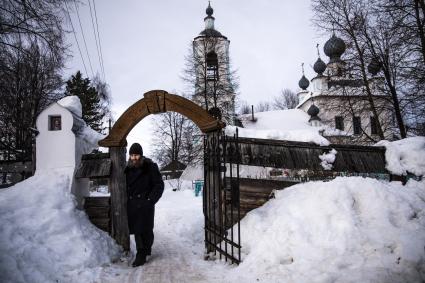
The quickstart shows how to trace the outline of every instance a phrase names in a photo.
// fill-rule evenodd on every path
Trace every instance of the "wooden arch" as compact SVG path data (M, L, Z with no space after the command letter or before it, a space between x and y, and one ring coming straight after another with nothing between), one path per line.
M105 147L117 147L126 146L126 137L135 125L148 115L162 113L169 111L177 112L185 116L194 122L200 129L204 133L211 132L223 128L225 124L213 117L205 110L193 102L183 97L169 93L163 90L152 90L144 94L144 98L141 99L128 108L120 117L111 130L108 136L99 142L99 145Z

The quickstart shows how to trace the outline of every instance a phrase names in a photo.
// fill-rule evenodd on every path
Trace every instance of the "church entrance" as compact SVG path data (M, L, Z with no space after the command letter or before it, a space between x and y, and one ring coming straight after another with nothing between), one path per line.
M189 100L162 90L153 90L144 94L144 98L136 102L125 111L113 126L108 136L99 142L100 146L109 148L109 155L111 166L109 186L111 195L110 204L110 234L125 250L129 251L130 245L127 218L127 209L126 180L124 172L126 161L126 137L134 126L148 115L163 113L170 111L180 113L194 122L204 134L204 182L203 205L205 237L206 258L218 256L233 263L239 263L241 259L240 227L239 222L240 218L239 183L239 164L235 162L236 158L229 158L234 152L234 146L230 147L225 135L222 130L226 124L212 116L205 110ZM231 142L237 142L237 135Z

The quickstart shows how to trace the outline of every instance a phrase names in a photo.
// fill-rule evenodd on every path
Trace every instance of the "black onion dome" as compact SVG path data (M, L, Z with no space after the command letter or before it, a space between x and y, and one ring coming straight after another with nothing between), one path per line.
M299 86L302 90L306 90L308 88L309 84L309 80L303 75L301 79L300 79L298 84Z
M307 112L307 114L311 116L312 117L316 116L318 115L320 111L318 107L314 104L312 104L309 108Z
M376 58L372 58L372 59L367 68L368 68L368 72L374 76L376 76L379 72L380 71L382 66L380 60Z
M317 74L322 75L323 73L326 69L326 65L320 57L319 57L315 63L313 67L314 70Z
M206 13L208 16L212 16L213 12L213 8L209 5L211 4L209 3L207 8L206 9Z
M324 48L324 52L329 58L330 56L330 62L328 63L332 63L340 60L341 55L345 52L346 46L344 41L333 34L331 38L325 43Z

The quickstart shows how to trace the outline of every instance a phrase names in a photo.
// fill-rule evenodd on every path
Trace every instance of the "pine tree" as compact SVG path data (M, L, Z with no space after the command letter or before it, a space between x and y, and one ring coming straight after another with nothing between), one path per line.
M71 76L71 77L66 83L66 88L65 95L70 96L74 95L78 96L81 102L82 106L82 118L90 127L99 132L103 131L102 124L102 120L105 115L105 113L102 108L101 100L99 96L98 92L95 87L91 86L91 82L89 78L83 78L81 73L79 70L75 75Z

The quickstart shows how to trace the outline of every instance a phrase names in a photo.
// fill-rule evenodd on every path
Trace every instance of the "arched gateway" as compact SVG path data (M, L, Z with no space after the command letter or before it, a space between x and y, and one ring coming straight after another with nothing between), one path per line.
M235 223L234 216L239 214L234 209L239 203L239 194L236 195L226 188L226 178L223 172L226 148L225 143L226 139L221 130L226 124L212 116L205 110L191 101L180 96L168 93L162 90L154 90L145 93L144 97L128 108L115 123L107 137L99 142L100 147L109 147L109 155L111 167L109 188L111 193L110 214L111 226L110 231L111 235L126 251L130 248L126 206L126 181L124 170L126 163L126 137L135 125L148 115L162 113L169 111L180 113L194 122L205 135L204 142L204 179L203 210L205 221L205 242L207 252L217 252L223 254L225 258L238 263L240 259L240 241L235 242L232 227L231 239L226 230ZM224 241L226 248L220 246ZM233 192L235 186L232 184ZM233 254L235 250L238 255ZM226 246L230 246L229 251Z
M133 127L144 118L151 114L163 113L169 111L177 112L185 116L194 122L200 129L204 133L206 133L220 130L225 126L223 122L219 121L213 117L205 110L193 102L183 97L168 93L162 90L152 90L144 94L144 98L136 102L125 111L112 128L108 136L99 142L99 145L105 147L117 147L126 145L126 137Z

